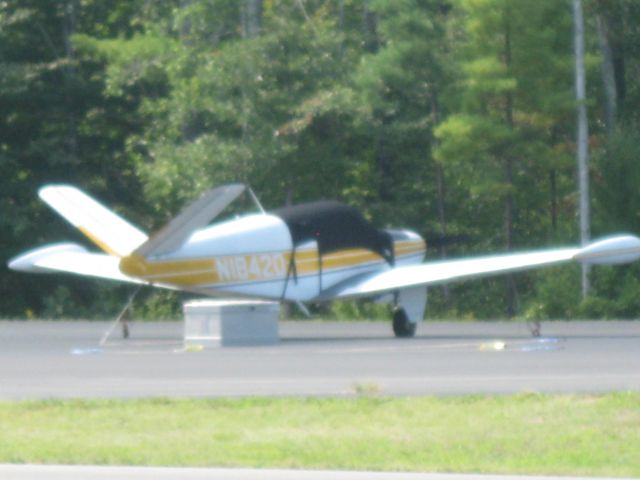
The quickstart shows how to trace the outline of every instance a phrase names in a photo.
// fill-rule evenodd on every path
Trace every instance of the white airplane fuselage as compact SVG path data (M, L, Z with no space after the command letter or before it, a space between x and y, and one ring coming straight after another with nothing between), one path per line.
M179 249L169 254L145 257L133 255L122 258L119 269L125 274L152 283L164 284L211 295L234 295L293 301L309 301L318 297L326 290L357 275L386 270L392 268L382 256L365 248L347 248L319 255L318 241L308 240L294 247L291 233L285 222L278 216L266 213L248 215L222 222L195 231ZM424 240L417 233L407 230L389 231L393 240L394 266L420 264L424 259L426 247Z

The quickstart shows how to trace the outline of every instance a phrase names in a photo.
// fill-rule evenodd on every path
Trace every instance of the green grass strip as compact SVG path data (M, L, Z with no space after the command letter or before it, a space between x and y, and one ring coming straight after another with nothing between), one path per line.
M114 401L98 400L0 402L0 463L112 464L131 465L271 467L530 474L640 476L640 393L615 393L603 395L538 395L395 398L362 397L358 398L173 400L167 399Z

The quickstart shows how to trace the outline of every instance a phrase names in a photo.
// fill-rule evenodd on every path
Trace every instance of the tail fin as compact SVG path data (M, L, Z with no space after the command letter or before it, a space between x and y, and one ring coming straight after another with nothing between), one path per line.
M147 241L147 235L137 228L96 201L80 190L72 186L64 185L47 185L39 190L39 197L108 254L120 257L128 255L142 244Z
M158 232L136 250L135 254L145 257L169 253L180 247L196 229L203 227L215 218L231 203L246 190L246 186L242 184L229 184L214 188L205 193L197 200L184 209Z

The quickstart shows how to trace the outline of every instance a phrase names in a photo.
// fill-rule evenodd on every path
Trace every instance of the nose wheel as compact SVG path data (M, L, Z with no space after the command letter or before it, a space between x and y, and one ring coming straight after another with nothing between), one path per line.
M410 321L404 309L400 307L395 307L393 314L393 329L394 333L397 338L410 338L415 335L416 329L417 324Z

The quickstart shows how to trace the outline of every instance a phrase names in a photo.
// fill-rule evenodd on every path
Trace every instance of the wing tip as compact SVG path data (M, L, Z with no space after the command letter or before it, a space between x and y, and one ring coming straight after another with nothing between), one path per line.
M49 183L51 184L46 184L42 186L38 189L38 196L44 200L46 198L51 194L56 192L67 191L81 192L81 190L74 186L69 184L61 183Z
M82 253L88 252L86 248L74 243L58 243L35 248L18 255L8 260L7 265L10 269L16 271L36 273L48 271L37 266L39 260L56 254L69 252Z

